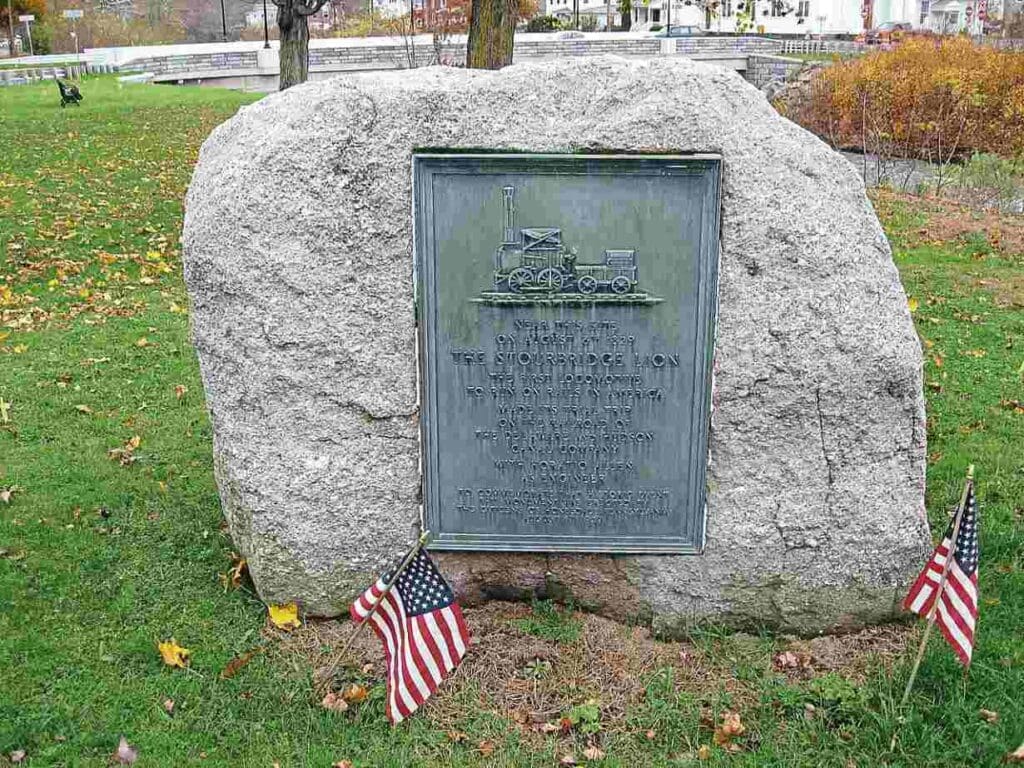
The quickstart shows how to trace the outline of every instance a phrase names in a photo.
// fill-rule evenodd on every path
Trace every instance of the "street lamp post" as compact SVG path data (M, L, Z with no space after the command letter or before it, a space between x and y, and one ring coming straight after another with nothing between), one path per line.
M263 10L264 32L264 49L270 49L269 38L269 34L267 10L267 0L263 0Z
M220 0L221 13L222 17L222 37L224 42L227 42L228 39L226 23L226 15L225 4L224 0Z

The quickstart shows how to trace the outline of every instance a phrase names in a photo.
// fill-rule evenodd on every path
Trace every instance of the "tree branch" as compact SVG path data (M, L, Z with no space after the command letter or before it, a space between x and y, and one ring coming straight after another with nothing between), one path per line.
M318 12L325 4L326 0L315 0L310 4L298 2L293 3L293 10L296 15L303 16L308 16Z

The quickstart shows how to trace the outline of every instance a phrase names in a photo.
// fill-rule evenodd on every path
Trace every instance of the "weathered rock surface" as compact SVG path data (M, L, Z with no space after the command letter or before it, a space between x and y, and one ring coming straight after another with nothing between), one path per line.
M514 66L498 72L434 68L317 81L265 98L215 130L204 145L187 199L184 248L196 343L213 424L217 476L226 516L264 600L298 601L314 614L338 614L384 561L396 556L414 537L419 505L417 397L412 280L411 154L414 148L459 147L553 152L600 151L720 152L724 157L721 275L706 549L702 556L602 556L446 554L439 559L464 600L533 595L570 596L608 615L640 617L667 634L708 618L739 625L771 625L806 634L893 618L900 593L924 559L929 539L924 511L925 433L920 350L890 250L854 168L820 141L775 113L761 94L733 72L685 60L630 61L603 57Z

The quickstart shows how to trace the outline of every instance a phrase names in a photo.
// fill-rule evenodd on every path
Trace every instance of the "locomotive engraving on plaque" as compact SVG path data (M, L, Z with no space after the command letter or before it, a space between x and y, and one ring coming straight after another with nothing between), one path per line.
M691 553L702 549L718 253L720 157L712 156L488 155L423 153L414 156L415 273L421 361L424 506L434 548L472 550Z

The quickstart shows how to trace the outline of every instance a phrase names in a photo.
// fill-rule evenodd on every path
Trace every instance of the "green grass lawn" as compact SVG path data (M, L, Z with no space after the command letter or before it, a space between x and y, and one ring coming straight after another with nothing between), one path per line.
M926 348L929 415L928 505L934 527L942 528L968 462L976 463L982 524L981 617L974 665L965 683L947 647L933 639L897 748L889 745L915 632L894 632L896 652L867 644L853 663L827 669L816 659L799 672L776 669L775 654L796 645L786 638L704 631L687 645L646 642L647 657L607 662L624 665L613 693L587 667L601 647L635 641L633 630L545 605L486 609L468 615L480 630L481 655L494 653L495 664L469 662L425 712L393 730L384 721L379 665L351 675L368 684L370 697L341 715L320 707L312 672L346 636L348 628L332 622L313 623L283 640L248 587L226 591L220 578L232 565L212 473L210 431L189 330L178 243L183 195L199 145L210 129L256 97L223 91L118 85L111 79L86 79L82 107L62 109L53 83L0 90L0 466L0 767L21 749L32 766L105 766L123 734L139 751L139 766L328 766L347 759L357 766L551 766L570 753L582 764L588 744L601 748L604 766L995 766L1024 740L1024 266L1019 237L933 236L941 215L903 197L878 200ZM553 734L503 705L513 697L558 702L543 720L572 725ZM726 708L739 712L746 729L734 754L712 743L712 729ZM164 667L155 644L172 637L193 652L190 669ZM263 643L269 648L228 680L219 675L229 660ZM541 648L530 664L502 660L497 646L529 647ZM999 713L996 723L982 718L981 708Z

